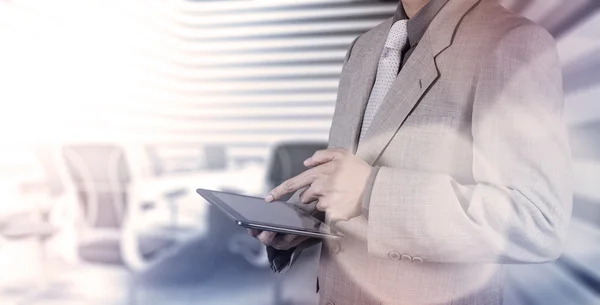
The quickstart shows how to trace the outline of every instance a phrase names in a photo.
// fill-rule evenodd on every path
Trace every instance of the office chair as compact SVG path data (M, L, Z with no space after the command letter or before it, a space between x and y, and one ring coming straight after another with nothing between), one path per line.
M141 235L129 238L127 247L129 251L125 253L123 238L125 226L136 220L129 217L133 210L151 208L156 202L137 202L131 188L133 182L131 172L122 147L115 145L69 145L63 147L62 153L79 202L79 209L81 217L81 238L79 242L78 251L81 258L86 261L99 263L125 265L134 272L141 272L157 264L163 251L172 251L171 247L176 244L177 208L176 200L187 193L184 189L176 188L164 191L155 201L160 200L167 202L170 212L172 230L165 234L150 236ZM123 259L126 254L128 259L135 256L134 260Z
M38 245L41 273L38 278L38 284L33 287L17 304L27 304L34 303L45 291L48 280L46 264L47 257L46 248L47 241L60 232L60 228L56 221L52 222L53 214L62 208L60 204L56 204L54 199L61 196L65 193L66 188L61 179L59 178L60 174L54 163L50 162L53 156L53 150L49 147L41 147L36 150L37 156L44 172L44 177L43 181L24 182L19 185L19 193L26 198L30 198L34 206L34 210L30 212L21 213L17 215L12 215L3 220L0 220L0 235L9 241L16 241L26 239L36 239Z
M171 144L155 144L142 147L151 170L150 177L140 177L134 172L130 198L132 204L128 205L122 229L121 252L128 267L144 278L150 280L180 279L185 278L204 279L217 269L217 262L225 250L224 236L229 236L230 229L238 229L225 215L209 206L205 216L199 220L197 226L178 219L180 198L193 199L197 196L189 183L194 183L197 173L213 170L221 170L226 168L226 155L223 147L211 147ZM160 220L153 222L154 217L160 215L168 205L169 221ZM153 244L162 244L157 251L152 251ZM184 260L193 261L193 266L182 264ZM154 268L164 264L170 268ZM153 193L157 194L152 198L147 197Z
M268 163L265 187L265 193L287 180L303 172L307 169L302 162L312 156L316 151L326 149L328 144L324 142L283 142L275 145L272 150ZM274 297L274 304L283 305L293 303L289 300L285 300L282 295L283 289L283 281L279 280L275 282ZM281 200L289 200L293 194L287 194Z
M0 235L8 241L17 241L25 239L36 239L39 255L41 272L36 278L36 284L32 286L16 304L22 305L35 303L45 291L48 280L46 245L46 242L58 232L58 228L48 220L50 211L43 206L40 201L45 199L47 191L43 182L30 182L19 185L20 193L29 196L33 196L35 210L30 213L23 213L19 215L12 215L3 220L0 220Z
M77 210L80 217L79 228L78 255L85 261L98 263L123 265L120 253L120 230L127 202L127 191L130 181L128 167L123 150L119 147L111 145L71 145L62 147L62 156L78 202Z

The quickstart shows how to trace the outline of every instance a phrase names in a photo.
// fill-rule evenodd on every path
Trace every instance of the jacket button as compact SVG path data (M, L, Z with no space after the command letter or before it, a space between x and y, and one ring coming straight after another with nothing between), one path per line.
M413 258L409 255L402 255L401 258L402 261L410 261L408 262L412 261Z
M412 261L418 263L423 263L423 259L419 257L413 257Z
M397 252L393 252L389 253L388 257L393 260L399 260L401 259L401 255Z

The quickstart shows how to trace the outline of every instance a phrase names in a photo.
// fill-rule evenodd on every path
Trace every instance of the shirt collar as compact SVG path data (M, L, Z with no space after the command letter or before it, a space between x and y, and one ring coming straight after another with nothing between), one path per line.
M408 17L401 2L400 2L394 15L393 23L400 20L408 19L407 29L408 33L408 38L411 48L418 44L420 40L435 17L441 10L449 0L430 0L417 14L410 19Z

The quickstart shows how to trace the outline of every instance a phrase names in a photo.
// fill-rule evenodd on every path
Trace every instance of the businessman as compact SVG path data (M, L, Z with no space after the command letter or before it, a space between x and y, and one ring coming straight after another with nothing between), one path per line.
M493 0L402 0L394 17L358 37L348 51L342 73L329 141L329 149L317 152L304 163L309 169L272 190L265 200L273 201L288 193L296 192L291 200L336 226L346 236L341 242L322 242L318 281L321 304L356 305L387 304L406 304L501 305L503 291L502 264L544 263L554 260L560 255L571 213L572 195L569 146L562 117L563 103L560 65L554 40L543 28L506 10ZM249 231L267 246L273 270L282 272L291 266L302 250L320 241L292 235L277 235L270 232Z

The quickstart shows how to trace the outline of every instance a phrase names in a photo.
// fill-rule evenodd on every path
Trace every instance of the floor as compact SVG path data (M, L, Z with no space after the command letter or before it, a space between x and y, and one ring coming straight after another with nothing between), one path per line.
M129 272L120 266L81 264L76 265L56 262L46 263L46 282L42 281L38 245L33 241L25 241L17 243L3 244L0 251L0 269L8 271L0 273L0 305L23 304L48 305L100 304L107 305L167 304L171 305L196 304L210 305L241 304L281 304L285 302L275 302L277 288L285 292L280 298L294 304L315 304L314 279L316 268L314 257L315 253L308 253L293 271L283 276L274 274L267 269L258 269L233 256L222 257L215 267L215 272L204 278L198 278L194 276L193 258L187 257L185 253L155 270L150 276L135 281ZM171 275L162 278L161 274L169 274L168 270L177 269L177 264L190 264L188 275Z
M318 249L312 249L304 253L295 266L284 275L276 275L266 268L255 268L236 256L224 255L214 265L214 271L204 276L201 269L200 259L192 253L182 252L142 277L134 277L122 266L65 263L55 259L42 260L41 248L37 242L30 240L15 242L4 242L0 241L0 304L5 305L142 305L164 304L169 305L199 304L206 305L248 304L265 305L309 305L318 303L315 291L316 257ZM505 305L597 305L599 300L598 289L588 289L565 272L559 263L551 264L519 266L508 266Z

